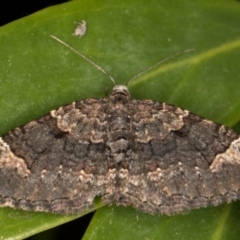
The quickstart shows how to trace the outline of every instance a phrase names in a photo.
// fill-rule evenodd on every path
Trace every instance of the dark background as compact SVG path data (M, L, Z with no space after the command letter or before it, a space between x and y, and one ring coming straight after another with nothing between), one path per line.
M66 2L68 1L64 0L12 0L2 0L0 4L0 26L2 26L13 21L27 16L47 7ZM91 220L93 213L89 214L85 216L55 228L33 236L34 237L27 238L27 240L47 239L56 240L70 239L73 240L80 240L84 233Z
M54 5L66 2L68 1L64 0L16 0L1 0L0 5L0 26L1 26L13 21L31 14L35 12L48 7Z

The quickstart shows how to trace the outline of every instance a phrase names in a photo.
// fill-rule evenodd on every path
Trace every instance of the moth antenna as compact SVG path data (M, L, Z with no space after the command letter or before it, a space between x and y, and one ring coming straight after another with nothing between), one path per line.
M112 81L115 86L116 84L116 83L114 79L110 74L97 64L91 60L81 53L76 50L72 47L55 36L51 35L50 35L51 37L71 50L77 54L85 60L91 64L100 71L102 72L109 77L111 81Z
M164 62L168 61L169 59L174 58L174 57L183 53L187 53L188 52L196 50L194 49L186 49L188 50L184 50L176 53L162 60L151 66L140 72L134 76L129 80L128 81L126 85L127 87L131 81L132 81L136 78L144 74L157 66L163 63Z

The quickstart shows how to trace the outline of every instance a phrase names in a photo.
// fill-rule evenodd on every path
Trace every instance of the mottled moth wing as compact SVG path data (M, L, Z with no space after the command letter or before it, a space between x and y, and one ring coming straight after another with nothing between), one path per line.
M89 99L71 104L53 111L47 115L7 134L0 141L0 205L39 211L63 213L79 213L93 206L94 196L101 196L104 203L115 203L119 205L132 206L138 209L152 214L161 213L170 215L196 208L219 204L239 199L240 179L240 142L239 135L227 127L211 122L179 108L162 103L145 100L140 101L132 99L126 86L115 86L111 95L107 98L97 100Z
M28 210L44 211L62 213L75 213L80 212L92 206L95 195L103 195L110 194L112 187L113 181L109 181L112 177L105 160L106 137L106 113L107 103L106 99L99 100L91 99L87 99L61 108L35 121L29 123L22 127L18 128L2 137L0 144L0 205L21 208Z
M240 142L239 135L232 130L224 126L202 118L185 110L169 105L148 100L142 101L133 100L133 105L135 105L136 112L133 118L133 130L135 134L135 149L139 157L138 161L143 168L138 174L134 174L126 177L126 185L122 199L125 199L126 205L132 205L136 208L153 214L158 213L163 213L169 215L195 208L204 207L211 205L218 205L224 202L229 202L233 200L239 199L240 195L239 191L240 187Z

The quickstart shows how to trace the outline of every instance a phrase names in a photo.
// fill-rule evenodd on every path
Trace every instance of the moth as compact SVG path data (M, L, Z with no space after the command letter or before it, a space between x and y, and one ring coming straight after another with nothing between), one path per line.
M75 52L109 77L115 86L108 97L100 99L88 99L75 102L52 111L46 115L21 127L16 128L0 138L0 206L6 206L28 210L49 212L65 214L79 213L94 206L94 198L99 195L103 203L108 204L114 203L118 205L131 206L139 210L152 214L164 214L171 215L197 208L234 201L240 198L240 136L232 130L224 126L202 118L186 110L167 104L150 100L136 100L132 98L127 86L117 85L112 77L98 65L56 37L50 36ZM136 75L130 81L163 62L162 61ZM178 54L178 53L164 60L164 61Z

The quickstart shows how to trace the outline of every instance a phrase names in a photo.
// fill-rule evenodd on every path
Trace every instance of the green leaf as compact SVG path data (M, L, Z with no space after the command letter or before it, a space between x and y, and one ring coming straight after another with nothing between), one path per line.
M178 214L172 217L166 216L154 216L139 212L131 208L117 207L105 207L98 210L95 215L83 239L84 240L88 240L117 239L115 240L150 239L172 240L181 239L191 239L206 240L206 239L217 240L224 239L239 240L239 228L240 220L239 215L240 205L238 201L232 204L226 204L216 207L209 207L209 208L193 210L186 215Z
M55 35L86 55L114 76L118 84L125 84L131 77L147 67L179 51L195 47L195 52L181 55L161 65L130 83L129 89L133 97L139 99L145 98L170 103L189 110L204 117L229 126L235 125L240 119L240 88L238 64L240 60L239 11L240 5L239 1L184 0L180 2L158 0L140 1L126 0L116 2L112 0L98 1L83 0L71 2L49 8L0 28L0 44L1 48L0 63L0 135L14 128L37 118L55 108L73 101L93 97L104 97L107 89L111 89L113 85L108 78L74 53L51 38L50 35ZM157 239L175 235L177 239L205 238L218 239L235 239L240 228L234 226L240 202L213 208L195 210L186 215L177 215L172 217L147 215L127 208L105 208L97 212L85 238L97 237L101 239L116 231L115 239L127 239L130 230L132 239L142 238ZM72 217L28 212L3 208L1 212L1 223L0 236L4 238L21 239L76 217ZM86 34L80 39L72 35L76 26L75 22L79 22L85 20L88 28ZM104 225L105 231L100 231L102 220L108 220L111 216L114 220L112 224ZM118 226L113 225L117 218ZM210 231L213 235L204 235ZM37 219L38 224L34 224L34 219Z
M8 208L0 208L0 238L4 239L9 239L13 240L18 239L23 239L34 234L59 225L77 218L84 214L78 215L72 215L64 216L55 214L45 213L40 213L32 212L21 210L15 210Z

